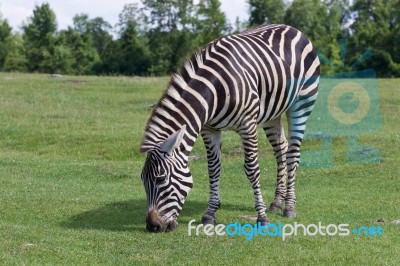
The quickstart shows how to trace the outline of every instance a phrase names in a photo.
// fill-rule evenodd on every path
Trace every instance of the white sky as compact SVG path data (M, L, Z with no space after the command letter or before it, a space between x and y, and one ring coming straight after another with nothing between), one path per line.
M85 13L89 15L90 18L101 17L113 26L118 22L118 16L121 12L125 4L130 3L138 2L141 0L46 0L0 0L0 13L2 14L2 18L7 19L14 31L19 31L23 22L26 22L28 17L32 16L35 5L47 2L55 13L57 18L58 29L66 29L68 25L72 25L72 18L77 14ZM243 21L248 19L248 7L245 0L220 0L222 10L227 16L231 23L234 23L237 16Z

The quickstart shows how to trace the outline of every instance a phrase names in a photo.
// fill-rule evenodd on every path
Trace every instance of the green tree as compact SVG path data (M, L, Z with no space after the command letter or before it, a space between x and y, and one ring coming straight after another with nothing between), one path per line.
M143 10L139 9L137 4L127 4L119 15L119 21L116 26L119 37L116 41L110 42L110 47L104 57L103 62L103 72L108 73L119 73L127 75L147 75L150 64L150 55L147 43L145 28L147 29L147 25L144 25L144 17Z
M193 28L193 23L194 7L193 0L166 0L162 1L156 0L142 0L142 4L144 5L143 9L145 16L145 20L151 28L155 28L161 31L171 32L171 31L179 29L189 29Z
M76 46L80 46L74 49L80 52L73 52L78 58L82 56L86 59L87 66L82 69L85 73L107 73L105 62L108 61L109 54L114 52L111 50L114 49L114 41L111 32L112 28L110 24L100 17L92 19L86 14L75 15L73 19L74 23L74 29L80 37L79 39L75 37L75 42L70 44Z
M142 11L144 15L144 20L147 25L148 29L145 36L147 41L148 47L151 52L151 64L149 69L150 73L157 75L166 74L174 72L181 63L194 48L194 22L193 18L195 17L194 13L195 7L192 0L168 0L164 1L152 0L142 0L143 6Z
M73 63L72 57L72 53L71 49L67 46L62 44L59 44L55 45L54 50L49 61L50 64L48 68L53 73L73 74L77 74L72 65ZM44 71L47 72L49 71Z
M385 1L381 0L367 1L363 1L357 0L353 6L353 12L356 12L358 15L355 22L351 27L354 33L351 39L352 45L357 48L353 58L354 60L362 54L365 49L370 48L373 52L373 57L366 62L360 65L360 68L374 68L377 72L378 76L400 76L399 34L400 10L399 12L400 5L398 0L391 0Z
M283 0L248 0L249 10L250 15L249 22L249 26L253 26L260 25L266 23L275 24L284 22L285 10L285 4Z
M285 23L298 29L304 33L312 42L319 54L323 55L323 59L330 59L328 60L320 60L328 65L322 64L322 73L327 74L331 74L342 70L342 62L340 56L340 48L337 40L341 37L341 20L340 7L337 3L333 3L329 6L319 0L294 0L291 5L287 10L285 16Z
M12 29L9 25L7 20L3 20L0 16L0 70L4 69L4 64L8 55L9 54L12 43L10 41L12 37Z
M119 21L115 27L116 28L116 32L120 35L125 31L128 24L133 21L135 22L137 31L139 36L142 37L149 31L148 18L145 13L145 12L144 8L139 8L139 7L138 3L130 3L132 4L128 4L124 5L124 7L122 11L119 15Z
M96 17L90 21L91 23L91 27L90 29L93 47L95 48L100 57L101 59L108 50L111 47L109 47L113 41L113 37L111 33L112 29L112 26L102 18L100 17Z
M56 68L55 65L59 63L55 59L59 56L56 56L56 40L55 36L57 28L56 20L56 16L47 3L43 3L42 5L36 6L28 24L23 26L24 35L23 33L25 53L26 58L28 62L28 71L50 72L54 72Z
M66 62L65 66L68 68L63 71L67 73L78 74L89 74L93 73L93 69L94 65L98 63L99 59L96 49L92 45L90 35L86 34L81 34L76 31L69 26L67 30L61 31L59 39L59 46L58 44L59 52L64 52L64 61Z
M394 64L396 64L400 63L400 1L395 1L392 5L391 13L391 17L394 18L390 21L392 36L388 42L388 44L391 48L391 55L394 62L398 62ZM400 76L400 71L397 71L396 76ZM396 69L392 69L395 71L396 73Z
M18 33L15 34L10 36L10 37L7 42L8 44L7 52L2 70L7 71L12 71L23 72L27 71L27 61L24 55L24 42L22 36Z
M126 26L119 40L119 73L127 75L142 75L146 74L149 66L149 52L147 48L138 36L136 25L134 21L129 21Z
M82 36L86 36L88 42L90 42L91 46L95 48L101 59L104 53L106 53L109 48L110 43L113 41L113 37L111 33L112 29L111 25L102 18L101 17L97 17L93 19L89 19L89 16L86 14L77 15L73 18L74 26L74 30Z
M230 30L225 14L221 10L221 4L219 0L201 0L198 5L196 16L197 19L196 24L196 28L197 36L195 42L195 46L198 47L204 45L209 42L219 37Z
M19 33L13 34L12 29L7 20L1 18L1 13L0 16L0 71L26 71L26 61L23 55L23 41Z

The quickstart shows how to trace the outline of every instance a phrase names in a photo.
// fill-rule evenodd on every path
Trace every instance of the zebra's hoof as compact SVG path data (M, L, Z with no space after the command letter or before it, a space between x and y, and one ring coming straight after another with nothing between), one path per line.
M286 218L291 219L296 217L296 212L294 208L286 209L285 207L283 214Z
M270 221L267 216L263 215L265 216L259 216L257 219L257 224L260 223L261 223L262 226L266 226L271 223L270 222Z
M204 214L201 219L201 224L205 225L209 224L214 225L216 224L216 220L214 215L208 214Z
M273 213L282 213L282 209L281 205L279 205L273 202L272 204L271 202L270 208L269 206L268 212Z

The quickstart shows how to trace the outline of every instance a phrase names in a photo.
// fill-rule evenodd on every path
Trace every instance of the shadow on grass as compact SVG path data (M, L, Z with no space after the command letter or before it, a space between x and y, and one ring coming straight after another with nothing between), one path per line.
M136 199L136 200L113 202L102 207L86 211L82 213L72 216L67 220L61 223L62 227L73 229L87 229L115 231L146 231L145 227L146 205L147 204L145 199ZM183 224L187 224L190 220L195 219L198 223L207 206L207 202L200 202L188 200L185 204L178 220L179 223ZM224 204L221 209L225 210L236 211L245 213L254 212L252 206L245 207L240 205Z

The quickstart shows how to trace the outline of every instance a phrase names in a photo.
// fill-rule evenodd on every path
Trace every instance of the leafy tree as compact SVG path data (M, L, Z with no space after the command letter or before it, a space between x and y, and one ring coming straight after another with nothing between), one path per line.
M400 63L400 1L395 1L392 5L391 13L391 17L392 19L390 22L391 28L391 32L392 34L390 40L388 40L388 44L391 48L391 55L393 59L394 62ZM396 77L400 77L400 71L397 71Z
M354 33L351 39L353 45L359 49L355 54L355 58L361 55L363 49L371 48L373 52L373 57L365 63L360 65L361 68L369 67L375 69L379 76L398 76L400 75L399 36L400 6L399 1L395 0L382 1L384 0L364 1L357 0L354 4L353 9L358 15L355 22L351 27Z
M144 5L143 9L145 16L145 21L151 28L160 30L158 31L163 31L170 32L174 30L181 29L187 29L193 27L193 15L194 7L193 0L166 0L162 1L156 0L142 0L142 4Z
M285 16L285 23L294 27L300 30L308 36L311 40L316 41L321 41L321 38L327 34L324 23L320 22L327 13L325 5L321 5L319 0L294 0L291 5L288 9Z
M18 33L15 34L10 36L7 42L8 46L7 47L7 52L5 57L4 64L2 70L7 71L16 71L23 72L27 71L27 61L24 55L24 44L22 36Z
M193 34L194 28L194 11L195 7L192 0L168 0L164 1L150 0L142 0L144 19L148 26L148 30L146 36L148 47L151 52L151 64L149 69L150 73L157 75L166 74L175 71L177 67L183 60L194 48L193 38L195 39Z
M283 0L248 0L250 15L249 22L249 26L253 26L260 25L266 23L275 24L284 22L285 10L285 4Z
M345 28L349 25L345 25L351 20L352 13L351 8L352 0L321 0L321 3L326 5L327 7L328 12L333 9L334 11L338 13L339 19L340 24L342 28L342 30L348 30Z
M11 30L12 32L12 29L9 25L7 20L4 20L0 18L0 70L3 69L6 58L10 50L10 39L12 35Z
M60 44L55 45L55 46L51 56L51 60L49 60L49 64L48 68L51 72L55 73L76 74L81 74L76 71L75 70L73 64L72 50L67 46Z
M332 74L356 67L360 69L374 68L379 76L400 76L400 1L396 0L276 0L247 0L249 7L249 19L247 24L237 20L232 29L223 12L219 0L141 0L141 4L127 4L121 13L113 34L113 27L101 17L91 18L85 14L80 14L74 17L74 26L62 31L57 31L56 16L47 3L36 5L32 16L23 27L23 34L13 34L8 22L0 18L0 70L9 71L54 72L81 74L164 75L174 71L191 52L210 41L232 31L237 32L249 27L265 23L284 23L294 26L303 32L310 38L317 50L323 63L321 73ZM357 58L365 58L372 53L372 59L363 62ZM349 48L344 62L344 49L348 42Z
M23 26L24 35L23 35L25 50L25 55L28 61L28 71L51 72L55 71L54 63L56 63L55 58L55 48L56 40L55 36L57 28L55 13L51 10L49 4L45 3L39 6L37 5L34 10L29 24Z
M80 34L72 28L70 26L68 29L61 32L59 39L60 41L57 47L59 52L64 55L64 59L66 68L63 72L77 74L91 74L94 66L99 60L99 58L96 49L92 45L90 35L86 34Z
M101 58L104 54L105 54L113 40L113 37L111 33L112 29L111 25L102 18L100 17L96 17L90 21L91 23L91 27L90 29L93 46L95 48Z
M5 71L26 71L26 61L23 55L23 42L20 34L12 34L12 28L6 19L2 19L0 13L0 70Z
M119 69L119 73L127 75L141 75L146 74L149 66L149 52L146 47L138 36L136 26L134 21L129 21L126 26L124 31L121 36L119 40L119 56L120 54L119 63L120 61Z
M103 73L104 62L108 60L108 55L112 52L114 39L110 33L112 29L111 25L102 18L98 17L90 20L87 14L81 14L75 16L73 20L74 22L74 29L80 37L80 41L75 37L74 44L70 45L79 46L74 49L80 52L73 52L78 58L82 56L87 60L88 64L85 68L84 73L89 73L93 72L98 73ZM69 33L72 37L72 32Z
M119 21L115 27L116 28L116 32L120 35L125 31L128 24L133 21L135 22L137 31L139 36L141 37L145 36L146 32L149 30L148 19L143 8L141 9L137 3L133 3L129 4L126 4L123 9L123 10L119 15Z
M341 36L341 21L340 7L338 4L334 3L330 6L320 2L319 0L294 0L291 5L287 10L285 16L285 23L294 27L300 30L311 40L319 54L321 54L323 59L329 58L331 60L320 60L327 65L323 64L322 67L322 73L327 73L331 74L338 71L342 71L342 64L338 40Z
M229 31L229 28L225 14L220 10L221 4L219 0L201 0L198 5L198 8L196 14L197 21L196 22L196 31L198 32L196 40L196 47L201 46L207 43Z
M103 63L102 69L103 73L118 73L128 75L147 75L150 64L150 55L144 29L148 27L144 25L144 16L143 11L139 9L137 4L127 4L119 15L119 21L116 26L118 35L118 39L109 43L109 46L104 56L102 57Z

